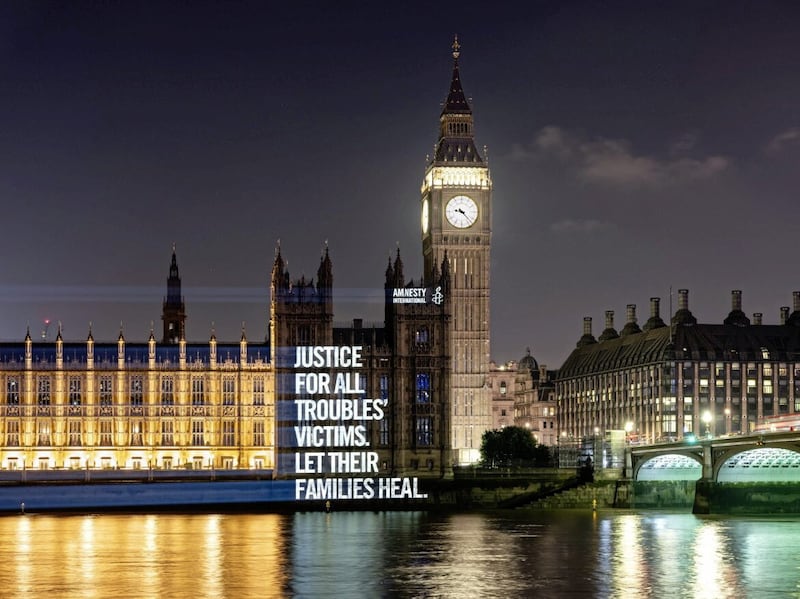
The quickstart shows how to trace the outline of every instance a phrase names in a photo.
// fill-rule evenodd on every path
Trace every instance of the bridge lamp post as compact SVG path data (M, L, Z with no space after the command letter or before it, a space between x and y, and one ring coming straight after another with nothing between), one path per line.
M705 433L706 437L711 438L710 425L713 417L710 411L707 410L702 413L702 420L705 424Z

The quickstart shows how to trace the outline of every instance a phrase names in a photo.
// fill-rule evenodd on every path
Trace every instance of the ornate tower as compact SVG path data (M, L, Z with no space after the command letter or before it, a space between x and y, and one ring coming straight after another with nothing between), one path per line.
M186 317L184 300L181 294L181 283L176 258L175 247L173 244L173 250L169 274L167 281L167 295L162 306L163 336L163 343L168 344L177 344L181 339L185 339L185 323Z
M433 284L435 267L447 256L450 268L452 303L451 363L452 367L451 393L453 458L458 463L472 463L478 460L482 433L491 427L490 395L487 384L490 356L490 280L491 204L492 184L488 165L475 145L472 112L461 85L459 66L460 45L457 36L452 46L454 63L449 93L440 116L439 136L432 159L427 166L421 188L421 228L426 284Z
M333 341L333 286L332 263L326 246L317 271L317 282L302 277L292 281L279 247L278 246L272 270L269 331L270 335L270 351L275 377L276 425L276 444L279 450L274 473L278 477L295 471L295 443L293 429L297 422L294 401L298 396L294 384L295 347L299 346L322 345L331 345Z

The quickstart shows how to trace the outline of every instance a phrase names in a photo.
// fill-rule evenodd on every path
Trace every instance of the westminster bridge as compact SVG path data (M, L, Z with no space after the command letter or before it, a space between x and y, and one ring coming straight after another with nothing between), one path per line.
M677 442L646 445L630 445L626 447L624 477L629 477L636 481L678 480L704 480L716 482L800 482L800 432L794 431L776 432L764 432L748 435L716 437L705 437Z
M748 435L715 437L708 436L694 440L646 445L629 445L625 447L624 466L615 492L614 505L621 507L675 507L691 505L695 514L800 514L800 432L793 431L761 432Z

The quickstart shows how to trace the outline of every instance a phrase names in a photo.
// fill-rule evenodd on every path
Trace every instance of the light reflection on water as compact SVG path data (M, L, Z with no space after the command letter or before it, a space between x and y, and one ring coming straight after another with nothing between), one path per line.
M800 597L800 551L795 544L800 532L800 519L699 518L689 514L614 512L518 512L443 514L376 512L303 513L292 515L191 515L13 516L0 518L0 595L11 598L72 597L103 599L113 597L227 598L272 597L688 597L720 599L726 597Z

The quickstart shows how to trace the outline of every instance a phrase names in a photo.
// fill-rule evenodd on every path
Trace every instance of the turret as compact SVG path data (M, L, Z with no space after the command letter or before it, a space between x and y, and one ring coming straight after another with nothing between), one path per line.
M176 256L175 246L173 244L173 249L167 282L167 293L162 306L163 336L162 342L166 344L173 344L178 343L180 339L185 337L185 323L186 317L184 300L181 294L181 280L179 274Z
M90 322L88 335L86 343L87 347L86 353L87 357L87 370L92 370L94 367L94 339L93 339L91 323Z
M122 324L120 327L120 331L117 342L118 356L117 355L118 369L120 370L124 369L125 365L125 341L123 333Z

